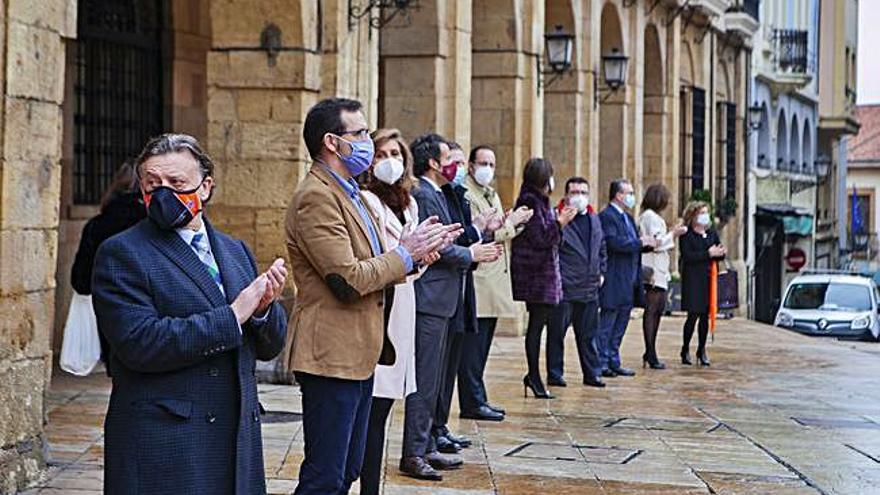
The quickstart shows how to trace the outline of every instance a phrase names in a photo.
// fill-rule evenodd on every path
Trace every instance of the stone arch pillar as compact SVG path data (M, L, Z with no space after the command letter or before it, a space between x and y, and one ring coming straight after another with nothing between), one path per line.
M661 49L659 33L655 24L648 24L644 31L644 52L643 56L644 66L643 104L642 161L643 176L645 185L664 182L665 171L666 141L665 137L667 120L666 116L665 81L664 58Z
M570 0L556 1L545 1L545 32L553 32L556 26L561 26L564 31L575 35L571 71L558 76L550 73L544 75L545 86L543 90L544 103L543 126L543 139L544 156L553 162L557 182L561 185L557 189L562 194L561 181L573 176L586 176L588 165L581 140L586 132L586 128L583 73L579 63L579 54L583 49L583 30L581 25L575 21L578 17L573 4ZM549 66L545 60L542 70L549 72ZM553 78L553 83L547 87L546 83Z
M296 186L307 170L308 155L301 137L304 117L309 107L322 95L337 94L356 97L359 93L347 86L349 80L341 75L352 68L334 61L349 56L340 46L357 45L360 37L367 36L366 20L349 32L345 17L333 4L343 5L343 0L328 2L252 0L210 0L210 17L212 37L207 59L208 113L208 148L215 160L218 188L207 213L219 228L245 241L253 250L259 264L265 266L278 256L285 256L283 220L286 208ZM272 24L280 31L281 50L272 55L260 47L261 33Z
M409 140L425 132L437 132L460 143L464 148L470 145L471 113L471 1L438 0L429 2L422 2L419 8L405 16L399 15L380 30L379 66L379 126L399 128Z
M496 187L506 205L511 205L518 193L524 163L530 155L540 153L542 126L536 124L542 116L541 101L537 86L537 55L543 40L543 33L538 33L534 26L543 26L543 2L538 0L481 0L473 3L473 25L481 28L474 32L472 41L473 69L471 84L472 97L471 116L472 142L491 146L495 149L497 158Z
M629 55L625 46L618 7L614 2L607 1L601 9L599 60L597 64L600 91L599 102L599 137L598 190L602 191L603 200L607 200L607 188L609 183L616 178L623 177L625 173L626 142L625 138L626 126L626 91L624 87L613 93L608 93L609 89L604 87L605 83L601 65L601 56L610 53L615 48L625 55Z
M471 122L473 144L486 144L493 147L497 157L496 186L505 205L511 205L519 192L523 166L529 157L540 153L543 126L538 124L543 116L541 101L537 86L538 76L537 56L543 43L544 3L538 0L482 0L473 4L473 24L480 27L474 31L472 43L473 69L471 80L472 105Z

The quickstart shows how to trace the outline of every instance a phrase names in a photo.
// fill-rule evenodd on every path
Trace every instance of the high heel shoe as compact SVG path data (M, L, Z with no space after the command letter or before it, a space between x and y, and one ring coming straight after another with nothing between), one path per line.
M527 397L527 390L531 390L535 398L544 399L551 399L556 398L547 391L542 383L538 379L537 383L530 379L529 375L527 375L523 378L524 392L524 397Z
M700 366L710 367L711 365L710 361L707 354L706 354L705 350L703 351L698 351L697 356Z
M643 368L650 366L651 369L660 370L665 369L667 366L656 357L650 357L645 353L643 356Z
M681 363L684 365L691 365L693 364L690 357L689 353L687 349L682 349L680 356L681 356Z

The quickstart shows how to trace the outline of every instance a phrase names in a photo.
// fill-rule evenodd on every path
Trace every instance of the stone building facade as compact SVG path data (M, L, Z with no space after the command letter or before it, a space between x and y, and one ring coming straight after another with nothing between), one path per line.
M366 10L364 0L0 0L3 105L0 109L0 345L0 492L11 492L39 474L42 464L43 397L50 381L71 294L69 272L83 223L98 211L97 204L116 167L151 135L163 131L188 132L203 140L216 161L218 189L208 213L216 225L249 243L261 265L286 254L281 223L291 194L310 164L300 133L306 110L321 98L337 95L361 99L371 127L394 126L410 137L431 129L454 139L466 148L483 143L497 148L499 190L507 206L516 198L524 162L531 156L544 155L556 164L558 183L572 174L585 175L594 185L594 206L603 205L609 180L623 175L634 182L638 194L651 182L664 182L678 199L704 188L718 203L743 204L750 46L755 23L743 0L419 0L406 12ZM546 61L544 34L558 27L574 36L571 69L555 75ZM744 231L740 213L734 206L725 217L723 237L735 266L742 268ZM605 82L602 59L616 50L628 59L625 82L613 91ZM670 222L680 215L683 199L667 211Z

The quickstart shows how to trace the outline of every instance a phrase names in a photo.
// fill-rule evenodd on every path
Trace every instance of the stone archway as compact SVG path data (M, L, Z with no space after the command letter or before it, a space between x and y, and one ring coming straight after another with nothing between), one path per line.
M799 172L801 165L801 151L802 151L800 135L801 130L798 121L797 115L793 115L790 128L789 151L788 160L789 170L793 172Z
M771 136L769 117L769 112L766 103L762 103L761 120L761 126L758 132L757 159L757 166L764 168L770 168L772 158L770 146Z
M654 24L648 24L645 29L644 38L644 51L643 130L642 135L643 169L645 186L654 183L662 183L666 174L664 165L666 152L665 126L666 122L665 101L664 60L660 44L660 39L657 28Z
M776 168L779 170L788 170L788 138L786 116L784 109L781 109L777 117L776 152Z
M804 173L813 172L813 149L812 142L811 123L809 119L804 119L802 139L803 145L801 157L802 162L801 164L801 168Z
M601 60L597 68L600 72L598 75L600 87L599 118L599 180L595 187L597 191L606 191L611 181L624 176L624 170L625 150L624 146L626 102L625 97L626 89L622 88L614 93L608 93L609 89L604 87L604 78L601 72ZM620 17L617 6L609 0L602 8L600 26L600 56L612 53L612 49L616 49L621 53L626 54Z

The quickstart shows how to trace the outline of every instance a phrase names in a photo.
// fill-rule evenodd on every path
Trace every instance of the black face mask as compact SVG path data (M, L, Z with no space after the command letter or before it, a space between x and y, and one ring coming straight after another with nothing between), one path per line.
M201 185L187 191L178 191L166 186L158 186L150 193L144 193L144 202L147 208L148 217L157 224L160 229L171 230L187 226L197 214L202 211L203 203L197 192Z

